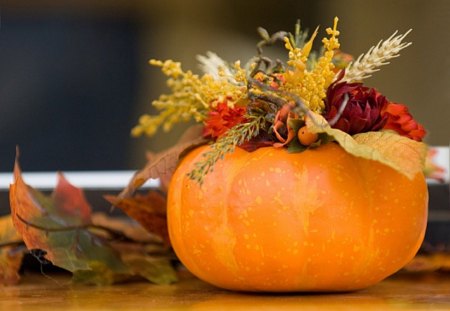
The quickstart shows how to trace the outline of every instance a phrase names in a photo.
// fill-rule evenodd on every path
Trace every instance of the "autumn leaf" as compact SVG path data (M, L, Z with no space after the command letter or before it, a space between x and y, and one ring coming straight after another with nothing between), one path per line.
M160 284L170 284L176 282L178 278L176 273L169 261L165 258L160 258L142 255L130 254L123 257L123 259L133 270L135 274L143 277L149 281L153 283Z
M137 221L148 231L161 237L166 245L170 245L170 241L168 233L166 214L166 198L160 193L156 191L150 191L145 195L138 194L130 198L122 198L109 195L105 196L105 199L109 201L110 203L124 211L127 215Z
M81 190L73 186L60 173L57 186L51 196L47 196L25 184L22 177L17 159L14 170L14 181L10 189L10 198L13 223L31 253L44 263L48 261L73 273L73 281L99 285L106 285L138 277L142 277L152 282L166 284L176 281L176 273L170 262L174 257L170 248L155 236L148 233L135 222L128 218L124 220L113 219L104 215L92 214L91 209ZM153 206L153 212L160 217L165 214L165 198L161 197L161 202Z
M149 179L160 179L163 186L167 186L168 182L177 166L180 159L190 150L195 147L206 143L206 140L202 137L203 126L197 125L188 129L180 139L176 145L169 149L160 153L148 153L147 158L148 162L144 168L136 173L128 185L119 196L123 198L129 197Z
M312 113L306 121L307 126L310 131L316 133L325 133L331 136L349 153L353 155L382 163L396 170L411 179L418 173L423 171L427 150L425 143L418 142L388 131L363 133L352 136L338 129L331 128L327 121L319 114Z
M10 199L13 223L15 227L23 239L28 249L39 249L45 251L45 258L57 266L72 272L83 270L89 271L94 269L97 262L101 262L115 274L128 274L128 268L121 260L119 254L109 246L105 240L89 231L90 219L90 208L82 192L71 185L64 179L63 175L59 174L58 186L50 197L46 196L24 183L17 159L14 170L14 182L10 188Z
M20 279L20 276L18 272L21 266L24 255L26 251L25 247L21 245L22 239L15 229L10 215L6 216L0 217L0 244L3 244L0 248L0 285L13 285L18 283Z
M141 277L153 283L160 284L169 284L177 281L177 273L170 262L176 258L173 252L167 245L163 244L161 238L152 234L145 230L142 226L128 218L119 217L111 217L103 213L94 213L92 216L92 223L103 228L109 228L108 232L114 232L123 236L123 238L113 238L109 240L109 245L120 254L122 260L129 268L129 275L120 275L114 274L109 270L105 270L105 266L101 263L94 263L93 269L89 271L77 271L74 275L75 282L102 284L101 282L118 282L128 280L133 277Z
M437 271L450 272L450 252L438 252L433 254L417 255L413 260L404 267L404 270L412 272L432 272Z
M113 217L101 212L92 213L91 222L95 227L101 228L107 230L99 230L98 234L102 234L109 239L110 245L113 240L126 240L141 244L162 244L162 239L146 230L142 226L132 219L123 217Z
M129 278L128 273L117 273L111 270L108 265L101 261L91 261L89 270L79 270L73 271L73 275L72 280L75 283L89 284L103 286L121 282Z

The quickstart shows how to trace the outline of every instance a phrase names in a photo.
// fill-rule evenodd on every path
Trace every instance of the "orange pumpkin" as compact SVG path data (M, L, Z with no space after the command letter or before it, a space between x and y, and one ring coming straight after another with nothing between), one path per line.
M397 271L412 259L423 240L427 218L428 193L424 176L420 173L412 180L383 164L350 155L334 142L299 153L289 153L284 149L269 147L261 148L251 153L238 148L215 165L213 172L206 175L202 186L191 180L186 176L201 159L208 146L199 147L187 155L181 162L174 175L169 188L168 203L168 220L170 237L175 252L184 265L195 275L201 279L222 288L246 291L345 291L365 288L376 283Z

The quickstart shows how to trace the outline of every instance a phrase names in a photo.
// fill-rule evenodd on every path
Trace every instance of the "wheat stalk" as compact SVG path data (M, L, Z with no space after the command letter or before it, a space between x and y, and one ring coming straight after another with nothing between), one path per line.
M348 65L343 81L350 82L358 82L371 76L371 74L379 70L378 67L389 64L388 60L400 56L399 52L413 43L409 42L402 42L403 40L411 31L411 29L404 34L397 35L397 30L386 40L380 40L378 44L370 48L368 52L359 56L356 61Z

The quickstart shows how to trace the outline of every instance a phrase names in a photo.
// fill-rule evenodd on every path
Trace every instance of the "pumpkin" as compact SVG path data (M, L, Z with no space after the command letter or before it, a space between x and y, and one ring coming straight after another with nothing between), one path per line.
M426 181L422 174L418 174L411 180L389 167L377 162L353 156L346 152L337 143L330 143L299 153L289 153L285 148L263 147L251 153L239 148L215 164L214 170L205 176L202 186L187 176L210 146L202 146L190 152L180 163L172 178L168 195L168 224L171 243L179 259L197 277L221 288L243 291L264 291L277 292L300 291L346 291L366 288L396 272L412 259L422 243L426 227L428 196Z

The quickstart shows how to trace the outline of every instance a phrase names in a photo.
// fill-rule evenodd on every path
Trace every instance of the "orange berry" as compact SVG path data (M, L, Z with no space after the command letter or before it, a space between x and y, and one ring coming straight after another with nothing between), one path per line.
M300 128L297 134L299 140L302 145L307 146L308 146L317 141L318 137L318 135L319 134L310 132L306 126L304 126Z

